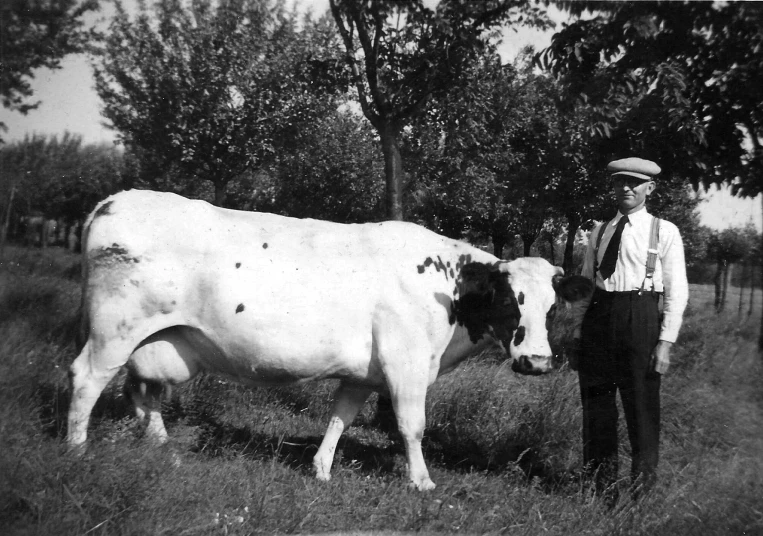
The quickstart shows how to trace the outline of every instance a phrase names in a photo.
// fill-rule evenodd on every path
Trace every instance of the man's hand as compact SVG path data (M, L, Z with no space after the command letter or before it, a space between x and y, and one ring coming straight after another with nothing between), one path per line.
M566 346L564 352L568 362L569 368L574 371L578 371L581 344L579 338L574 338L569 345Z
M666 373L670 365L670 354L672 343L660 339L652 352L649 368L662 375Z

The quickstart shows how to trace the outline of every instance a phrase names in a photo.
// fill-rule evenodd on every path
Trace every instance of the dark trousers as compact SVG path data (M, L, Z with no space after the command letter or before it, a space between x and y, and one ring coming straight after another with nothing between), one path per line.
M634 483L649 489L655 480L658 457L660 422L660 375L649 368L650 356L658 341L660 325L658 302L660 296L647 292L607 292L597 288L583 322L579 371L579 376L583 413L584 464L589 474L595 478L596 488L601 493L618 479L618 412L615 395L619 389L632 453L631 477Z

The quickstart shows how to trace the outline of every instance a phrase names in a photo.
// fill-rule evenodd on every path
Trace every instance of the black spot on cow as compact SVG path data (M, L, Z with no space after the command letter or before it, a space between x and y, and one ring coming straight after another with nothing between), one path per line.
M525 337L525 327L523 326L519 326L516 330L513 341L514 346L519 346L523 341Z
M520 292L517 297L518 303L523 306L525 297L523 293L523 292Z
M454 269L450 261L445 261L438 255L435 260L430 256L425 259L422 264L417 265L417 270L419 274L423 274L429 266L433 266L438 273L442 272L446 280L455 278L457 273L463 265L470 261L471 257L468 255L461 255Z
M108 201L100 206L96 211L94 216L95 218L103 216L112 214L110 210L111 207L113 203L113 201Z
M244 304L239 304L236 309L236 314L237 314L244 311L245 307Z
M268 243L263 243L262 247L264 248L262 249L267 249L268 247Z
M241 264L242 263L238 262L235 265L235 266L237 269L240 268Z

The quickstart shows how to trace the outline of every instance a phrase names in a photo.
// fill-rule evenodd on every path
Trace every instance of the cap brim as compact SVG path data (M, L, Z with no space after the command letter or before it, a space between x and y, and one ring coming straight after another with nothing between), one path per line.
M651 181L655 178L645 174L631 171L620 171L618 172L612 173L612 177L624 175L634 177L640 179L644 181Z

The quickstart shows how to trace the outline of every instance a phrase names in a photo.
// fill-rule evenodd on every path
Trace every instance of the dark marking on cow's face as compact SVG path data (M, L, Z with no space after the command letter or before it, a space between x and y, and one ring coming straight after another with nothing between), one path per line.
M244 311L245 307L244 304L239 304L236 309L236 314L237 314Z
M242 263L238 262L235 265L235 266L237 269L240 268L241 264Z
M140 282L136 280L132 279L130 279L130 282L133 286L138 287L140 286Z
M491 334L502 342L507 352L519 323L521 315L516 297L508 281L508 274L493 269L484 263L468 263L460 270L461 284L461 296L454 301L454 315L456 321L467 329L471 342L476 343L486 334Z
M111 207L113 203L113 201L108 201L100 206L96 211L94 217L99 217L112 214L110 210Z
M524 293L520 291L520 292L517 297L518 303L521 305L525 304L524 303L525 298Z
M267 249L269 247L268 244L269 243L263 243L263 249Z
M519 326L516 330L515 334L514 335L513 342L514 346L519 346L523 341L525 337L525 327L523 326Z

